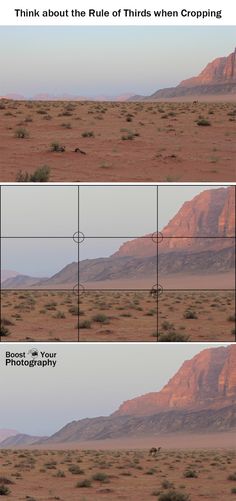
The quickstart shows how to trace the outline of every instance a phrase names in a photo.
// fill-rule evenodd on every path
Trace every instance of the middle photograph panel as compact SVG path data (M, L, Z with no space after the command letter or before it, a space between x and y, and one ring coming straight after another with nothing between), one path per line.
M232 341L235 337L235 186L177 185L82 185L60 186L17 185L1 187L1 341L23 341L140 342Z

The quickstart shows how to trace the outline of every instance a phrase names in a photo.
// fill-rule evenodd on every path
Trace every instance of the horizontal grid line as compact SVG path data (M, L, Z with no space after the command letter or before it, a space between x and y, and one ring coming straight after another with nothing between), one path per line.
M138 292L151 292L153 285L150 285L150 288L139 288L141 289L133 288L87 288L81 289L81 295L87 292L109 291L114 292L114 291L131 292L131 291ZM71 292L76 295L79 293L79 289L73 290L75 289L35 289L7 289L1 288L1 292L5 293L6 292L21 292L25 291L30 292ZM202 288L182 288L174 289L176 288L170 289L164 288L162 293L167 292L196 291L209 292L213 291L218 292L231 292L235 293L235 288L230 289L228 288L223 289L217 288L208 289Z
M156 236L156 232L150 236L86 236L84 235L80 237L74 236L73 235L69 236L4 236L0 236L0 239L70 239L74 240L75 238L92 239L146 239L151 240L155 239L160 240L159 244L161 245L161 240L168 239L209 239L207 240L214 239L220 239L218 240L227 239L235 239L235 235L229 236L198 236L194 237L188 236L165 236L161 235L160 237ZM82 242L75 242L78 243L84 243Z

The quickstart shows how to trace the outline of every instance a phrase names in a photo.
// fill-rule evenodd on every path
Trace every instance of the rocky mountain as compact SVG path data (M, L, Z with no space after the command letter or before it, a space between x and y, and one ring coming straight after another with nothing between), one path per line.
M16 435L18 432L16 430L8 429L0 429L0 442L4 440L9 437Z
M222 237L234 237L235 233L235 187L231 186L227 188L211 189L203 191L191 200L184 203L178 212L161 231L164 239L158 241L158 253L177 251L207 251L212 250L216 252L234 246L234 239ZM152 238L148 239L138 238L123 244L114 256L150 256L156 254L156 247ZM210 237L219 237L217 239ZM146 236L152 237L151 234Z
M158 270L160 275L179 273L193 274L200 273L222 273L234 270L235 260L235 243L234 239L235 229L235 188L233 187L205 190L189 201L185 202L178 212L161 231L162 237L158 241ZM156 256L157 244L150 233L147 238L140 238L124 243L114 255L116 257L132 256L136 258Z
M199 75L182 81L175 87L158 90L150 96L145 97L141 96L134 96L129 100L155 100L169 98L179 98L187 96L224 95L236 94L236 47L234 51L226 57L220 57L215 59L207 65Z
M156 414L148 416L136 416L132 415L94 418L71 422L48 439L44 441L45 446L49 444L77 442L122 438L137 437L175 433L199 433L229 431L236 428L236 404L224 408L215 410L190 411L172 410L168 412L160 412Z
M4 440L0 442L0 448L5 448L21 446L26 445L31 445L39 441L40 440L41 441L47 438L48 437L33 436L26 434L17 433L16 435L10 436Z
M189 409L194 410L223 408L236 403L236 345L232 345L228 347L223 347L204 350L190 360L185 362L177 373L160 392L153 392L136 398L123 403L114 415L150 415L162 411L177 409Z
M118 410L108 417L88 418L69 423L46 440L45 443L61 443L126 437L181 432L218 432L236 429L236 344L226 347L211 348L204 350L191 359L184 362L175 376L174 375L161 391L149 393L125 402L120 406Z
M199 75L182 81L179 86L183 87L187 86L206 85L232 83L236 83L236 47L233 53L226 57L220 57L215 59L207 65Z
M16 276L13 276L9 278L2 282L2 289L29 288L34 285L39 281L39 277L33 277L26 275L22 275L18 273ZM42 286L44 279L42 279L44 278L40 279L40 285Z
M19 273L15 271L11 270L1 270L1 283L2 283L7 280L11 278L12 278L16 277Z

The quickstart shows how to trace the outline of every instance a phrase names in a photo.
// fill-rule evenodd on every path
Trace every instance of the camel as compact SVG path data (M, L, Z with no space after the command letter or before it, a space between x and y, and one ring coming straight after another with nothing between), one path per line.
M152 447L149 451L149 456L156 457L160 451L161 449L161 447L155 448L157 447Z
M152 298L157 298L158 294L158 289L156 288L152 288L149 293Z

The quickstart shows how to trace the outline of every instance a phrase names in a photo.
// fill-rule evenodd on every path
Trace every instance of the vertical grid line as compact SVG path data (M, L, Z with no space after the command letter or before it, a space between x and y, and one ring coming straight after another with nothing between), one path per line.
M156 340L158 343L159 335L158 333L159 329L159 297L158 282L159 278L158 265L158 254L159 250L158 241L158 233L159 229L158 216L158 207L159 203L158 198L158 184L156 187L156 203L157 207L156 208L157 226L157 235L156 258L156 263L157 269L156 273L157 277L157 290L156 299L157 305L156 303L157 309L157 333Z
M78 312L78 316L77 339L78 343L80 340L80 329L79 325L80 321L80 289L79 291L80 283L80 232L80 188L78 184L78 215L77 213L78 219L78 264L78 270L77 268L78 276L78 295L77 302Z

